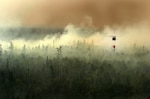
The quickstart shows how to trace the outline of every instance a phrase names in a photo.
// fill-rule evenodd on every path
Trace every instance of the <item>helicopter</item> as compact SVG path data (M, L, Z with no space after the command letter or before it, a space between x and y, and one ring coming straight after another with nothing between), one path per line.
M116 41L117 39L118 38L114 35L110 36L105 36L107 37L111 37L112 39L112 41Z
M112 41L116 41L116 39L117 41L116 36L112 36Z
M105 36L107 37L111 37L111 40L115 42L116 42L117 38L117 36L116 35L113 35L109 36ZM113 46L112 44L112 48L114 49L114 53L116 49L116 44L115 44Z

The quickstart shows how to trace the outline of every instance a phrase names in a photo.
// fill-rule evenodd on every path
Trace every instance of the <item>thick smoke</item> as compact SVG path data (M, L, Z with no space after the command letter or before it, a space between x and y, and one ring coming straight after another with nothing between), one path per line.
M81 24L81 21L85 20L85 16L91 16L93 19L93 23L95 27L99 28L103 28L105 25L112 26L115 24L121 25L124 24L130 25L131 24L135 24L142 21L150 21L149 18L150 14L149 13L149 9L150 2L147 0L112 0L114 1L108 0L60 0L29 0L1 0L0 3L1 8L0 11L0 22L1 26L23 26L44 27L50 27L65 28L68 23L72 23L78 26L82 25ZM86 25L89 26L88 24Z
M17 0L4 0L0 2L1 7L0 12L0 22L1 26L0 31L0 35L1 43L4 48L8 48L11 41L17 48L21 48L25 45L30 47L34 47L40 45L51 45L59 46L63 45L74 46L78 41L83 42L90 44L93 42L95 46L100 46L106 49L110 49L114 44L116 45L118 50L122 50L130 47L136 44L138 46L144 46L149 47L149 26L141 22L149 21L149 8L150 2L146 0L145 1L137 0L112 0L114 1L106 0L98 0L100 1L92 0L61 0L63 1L57 0L26 0L21 1ZM115 42L112 41L110 36L115 35L117 36L117 41ZM72 22L72 25L68 24ZM38 26L40 28L34 28Z
M30 32L27 37L30 37L30 39L23 38L24 36L19 37L19 36L16 36L16 40L15 38L9 40L1 41L2 46L6 48L8 48L11 42L13 43L15 47L19 48L23 48L24 44L25 45L30 48L35 47L40 45L41 46L45 45L46 46L48 45L57 47L60 46L75 46L78 41L87 43L89 45L93 43L95 46L99 46L102 48L106 49L110 49L112 45L116 45L118 50L126 50L136 44L138 46L144 46L149 48L150 44L149 43L149 34L150 30L148 25L141 25L123 26L115 26L111 27L107 26L102 30L89 30L89 31L73 25L71 24L70 24L62 30L63 31L58 33L54 31L52 33L50 32L47 34L42 33L41 32L42 36L40 35L41 38L35 39L35 37L34 35L30 35ZM111 40L113 35L117 36L117 40L115 42ZM7 37L11 38L10 36ZM25 33L24 33L24 34L28 35ZM19 33L17 34L19 35ZM34 37L31 37L32 36Z

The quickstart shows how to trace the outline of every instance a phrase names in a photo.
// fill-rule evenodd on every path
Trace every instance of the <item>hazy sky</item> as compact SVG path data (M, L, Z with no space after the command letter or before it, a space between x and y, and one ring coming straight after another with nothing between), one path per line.
M149 10L150 2L147 0L0 0L0 25L3 26L16 26L21 25L39 27L39 26L44 27L64 27L70 23L81 26L94 27L100 27L100 28L106 25L110 26L116 24L127 24L136 23L144 21L148 21L149 23L149 16L150 18Z

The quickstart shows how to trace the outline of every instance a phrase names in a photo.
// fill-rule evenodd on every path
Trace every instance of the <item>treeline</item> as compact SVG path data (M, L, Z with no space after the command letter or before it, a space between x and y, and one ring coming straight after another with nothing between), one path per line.
M40 56L36 57L28 55L24 55L20 54L18 55L10 54L9 57L4 55L0 57L0 98L3 99L102 99L108 99L117 97L125 99L130 97L137 98L146 99L150 97L150 71L149 73L150 67L150 63L146 60L145 56L140 56L140 58L135 55L133 60L130 56L124 54L116 54L112 57L119 57L114 59L104 58L103 59L104 55L97 57L88 59L85 57L56 57L58 56L52 58L48 56L42 57ZM125 60L125 57L131 59L129 60Z

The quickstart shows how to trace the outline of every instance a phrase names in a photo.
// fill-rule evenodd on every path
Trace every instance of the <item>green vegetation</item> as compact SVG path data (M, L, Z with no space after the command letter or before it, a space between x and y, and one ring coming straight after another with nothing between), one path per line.
M46 47L30 49L26 49L25 45L22 50L13 48L12 43L9 51L2 51L0 55L0 99L100 99L104 99L117 98L117 97L125 99L130 97L132 99L132 97L137 99L137 97L143 99L143 98L147 99L149 97L150 89L150 64L149 60L150 54L148 50L140 48L132 48L135 50L130 53L124 52L117 53L109 52L102 50L98 47L94 46L85 46L84 48L74 47L64 47L66 46L59 47L59 51L55 48L51 47Z

